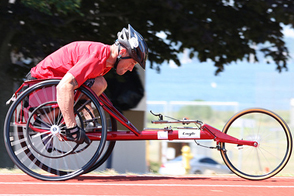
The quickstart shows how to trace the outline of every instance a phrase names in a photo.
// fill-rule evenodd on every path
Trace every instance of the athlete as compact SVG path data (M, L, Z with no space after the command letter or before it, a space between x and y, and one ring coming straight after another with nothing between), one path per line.
M107 83L103 76L112 68L116 69L117 74L122 75L128 71L132 71L137 62L144 70L148 54L148 47L142 36L129 24L128 29L124 28L117 35L118 37L115 43L111 45L107 45L99 42L81 41L73 42L59 49L48 56L33 68L32 68L26 79L47 79L55 77L63 77L57 87L57 101L66 125L66 135L68 140L81 144L85 142L88 144L92 141L86 136L84 129L83 131L76 123L73 107L74 103L74 90L84 84L88 85L98 96L107 88Z

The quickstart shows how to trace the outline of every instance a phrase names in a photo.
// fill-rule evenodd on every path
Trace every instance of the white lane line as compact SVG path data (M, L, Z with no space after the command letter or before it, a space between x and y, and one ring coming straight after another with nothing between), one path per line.
M71 185L86 186L137 186L164 187L213 187L229 187L248 188L294 188L294 186L276 185L236 185L220 184L216 185L210 184L131 184L121 183L123 184L117 183L80 183L82 182L71 183L57 182L59 183L53 182L39 182L41 183L35 182L0 182L0 185L68 185L73 186Z
M40 194L0 194L0 196L74 196L72 195L59 195L55 194L57 195ZM73 195L76 196L98 196L96 195ZM101 196L119 196L117 195L98 195ZM121 196L135 196L133 195L118 195Z

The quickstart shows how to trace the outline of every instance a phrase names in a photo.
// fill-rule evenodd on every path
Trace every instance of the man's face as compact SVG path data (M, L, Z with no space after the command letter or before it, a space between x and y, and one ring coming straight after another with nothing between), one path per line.
M126 73L128 71L132 71L136 63L137 65L137 62L133 59L121 59L117 66L116 71L118 75L122 75Z

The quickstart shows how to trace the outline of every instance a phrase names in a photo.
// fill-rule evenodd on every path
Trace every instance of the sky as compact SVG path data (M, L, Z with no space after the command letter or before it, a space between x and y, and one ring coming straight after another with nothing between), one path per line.
M155 74L157 71L146 68L146 85L147 101L191 101L197 99L209 101L242 101L256 104L258 106L263 104L267 107L278 103L288 105L291 97L294 97L294 85L292 81L294 70L294 30L288 27L284 27L285 41L290 53L291 58L288 62L289 71L281 74L276 71L276 66L274 62L270 64L266 64L266 59L263 58L263 54L260 54L259 63L248 63L247 61L232 63L225 67L225 71L216 76L214 74L216 69L213 65L213 61L201 63L195 58L191 60L188 55L188 49L178 56L182 64L179 68L175 63L171 61L167 64L166 62L161 66L161 74ZM246 101L244 96L249 97Z

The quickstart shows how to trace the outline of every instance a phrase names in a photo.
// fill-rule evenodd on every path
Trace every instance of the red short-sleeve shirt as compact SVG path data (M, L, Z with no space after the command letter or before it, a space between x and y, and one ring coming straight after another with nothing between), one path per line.
M62 77L68 72L72 74L75 78L79 86L83 84L87 79L95 78L99 76L105 75L111 68L106 67L106 61L110 55L110 46L102 43L97 42L83 41L76 41L64 46L48 56L33 68L31 70L31 76L40 79L46 79L54 77Z

